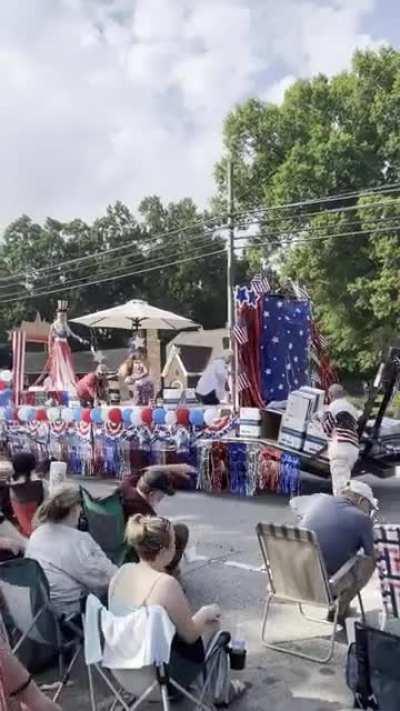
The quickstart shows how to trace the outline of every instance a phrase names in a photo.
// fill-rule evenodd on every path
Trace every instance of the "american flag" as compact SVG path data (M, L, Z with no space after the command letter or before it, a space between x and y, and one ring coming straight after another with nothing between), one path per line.
M248 334L246 325L243 323L239 323L234 325L233 330L233 335L237 343L237 344L242 346L246 344L248 341Z
M251 387L250 379L249 378L246 373L242 372L238 374L238 391L241 392L246 389Z
M296 298L300 300L308 300L310 299L309 295L307 291L304 287L301 287L298 283L291 280L291 285Z
M256 294L262 294L270 292L270 285L266 277L265 277L260 274L256 274L251 281L250 286Z
M21 392L23 391L24 383L25 359L26 333L20 329L15 329L12 334L13 365L13 386L15 402L16 406L20 404Z

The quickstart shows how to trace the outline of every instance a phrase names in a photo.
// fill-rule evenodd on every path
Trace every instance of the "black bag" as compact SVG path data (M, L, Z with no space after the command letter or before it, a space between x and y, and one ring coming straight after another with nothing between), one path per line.
M348 685L354 693L355 708L385 711L397 711L400 707L400 636L356 623L355 627L356 641L349 649L346 667L346 680Z

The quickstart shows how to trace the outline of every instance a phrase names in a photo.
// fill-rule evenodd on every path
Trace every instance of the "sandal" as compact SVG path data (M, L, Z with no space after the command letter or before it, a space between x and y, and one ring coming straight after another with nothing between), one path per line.
M231 680L229 688L229 702L214 702L215 709L222 709L227 708L234 702L243 696L251 685L249 682L243 682L239 680Z

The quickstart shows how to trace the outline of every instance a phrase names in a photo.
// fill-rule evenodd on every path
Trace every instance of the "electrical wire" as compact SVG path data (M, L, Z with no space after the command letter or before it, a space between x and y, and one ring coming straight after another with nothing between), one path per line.
M169 262L160 266L152 267L119 275L115 275L104 278L98 279L92 281L77 285L62 286L52 290L34 293L27 295L21 295L14 298L0 299L0 305L22 300L30 300L39 297L56 293L59 293L73 289L91 286L124 278L136 275L150 272L156 270L160 270L184 263L195 261L208 257L224 253L226 253L225 246L224 248L206 253L193 257L189 257Z
M149 256L143 259L141 254L138 260L137 255L133 255L133 263L129 258L125 258L125 264L119 268L124 269L131 267L136 267L147 266L158 263L160 260L167 259L171 256L175 256L178 248L182 247L182 243L173 243L157 250L158 256ZM73 279L89 278L93 272L94 266L101 267L100 262L96 265L89 265L84 269L88 270L88 274L83 273L74 275L68 275L67 281L60 282L61 277L67 278L65 274L60 274L54 275L54 270L52 270L50 277L46 279L46 287L52 286L52 284L60 283L61 285L65 285ZM211 246L210 241L217 238L207 235L196 240L195 249ZM2 293L2 290L9 290L14 287L21 286L29 293L29 288L20 282L13 284L0 284L0 297L11 295ZM107 260L107 269L108 273L112 270L118 270L118 266L121 265L121 256ZM29 275L26 280L37 281L34 276ZM159 252L164 252L160 256ZM56 277L51 280L51 276Z
M399 231L400 229L400 222L390 227L388 226L380 228L376 228L361 230L355 230L344 232L334 233L317 236L312 236L300 238L302 242L307 242L322 239L326 239L340 237L358 236L361 235L368 236L375 233ZM234 240L236 242L240 240L262 237L275 237L282 238L289 243L293 243L297 238L280 234L259 232L258 234L239 237L235 237ZM256 242L251 246L258 246ZM273 242L269 243L273 246ZM266 241L264 244L268 244Z
M203 228L207 228L208 223L222 220L222 215L216 215L215 217L211 217L181 226L168 231L156 234L152 236L149 242L144 234L142 244L145 248L154 244L154 249L159 245L155 244L161 239L184 232L192 230L198 227ZM138 239L130 241L119 246L81 257L78 257L53 264L47 267L41 267L33 270L37 273L47 272L55 268L60 268L67 265L94 259L129 248L130 247L139 245ZM15 273L8 276L0 277L0 282L10 280L15 280L18 276L26 277L26 271L21 272ZM214 229L210 230L212 234L218 230L227 228L226 225L217 225Z
M400 192L400 182L384 186L378 186L375 188L364 189L357 191L345 192L319 198L311 198L290 203L284 203L280 205L274 205L266 207L253 208L242 212L235 212L235 218L239 218L241 214L253 214L259 212L270 212L282 210L286 210L300 207L302 208L310 205L325 204L331 202L335 202L339 200L350 200L376 194L389 194L392 192Z

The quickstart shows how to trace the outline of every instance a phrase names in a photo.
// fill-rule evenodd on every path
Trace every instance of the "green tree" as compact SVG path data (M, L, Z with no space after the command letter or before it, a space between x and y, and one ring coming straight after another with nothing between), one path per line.
M270 264L273 253L283 274L304 282L314 299L315 307L330 337L334 355L340 365L354 372L366 372L375 365L380 350L392 340L398 327L397 314L399 299L399 243L398 194L392 193L390 198L342 199L341 194L377 186L383 187L400 181L400 53L386 47L378 52L359 52L355 54L351 70L329 79L321 75L309 80L299 80L288 89L281 105L276 106L253 99L236 108L227 118L224 131L225 156L216 167L218 190L216 204L221 207L225 191L226 160L229 155L235 164L235 191L239 210L249 210L256 206L269 209L246 219L260 232L250 258L254 267L263 258ZM308 205L279 209L280 205L297 203L308 200ZM324 196L340 196L322 203L316 200Z

